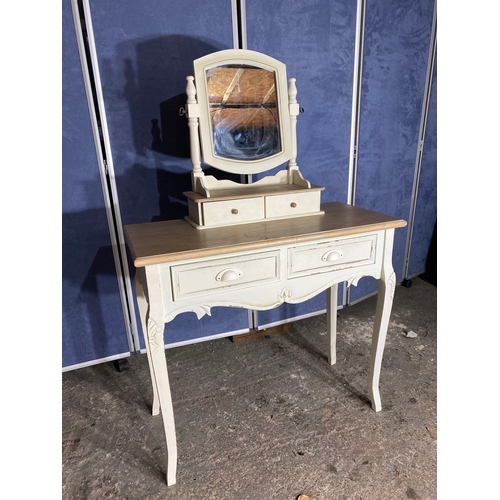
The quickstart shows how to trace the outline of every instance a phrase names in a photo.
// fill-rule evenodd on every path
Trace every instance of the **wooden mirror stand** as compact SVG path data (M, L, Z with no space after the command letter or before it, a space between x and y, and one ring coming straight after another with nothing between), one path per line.
M231 49L213 53L194 61L194 76L187 76L187 99L186 112L189 128L192 166L192 191L183 193L188 198L189 212L186 220L197 229L227 226L264 220L322 214L320 206L322 186L313 185L302 176L297 164L296 125L299 109L295 79L291 78L287 89L286 65L277 60L258 52L240 49ZM202 163L227 172L243 175L255 174L286 164L286 168L251 183L240 183L229 180L219 180L203 173Z

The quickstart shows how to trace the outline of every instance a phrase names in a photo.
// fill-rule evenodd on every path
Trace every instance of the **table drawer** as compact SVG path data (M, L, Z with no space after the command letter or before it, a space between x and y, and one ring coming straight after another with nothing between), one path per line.
M176 300L225 291L229 288L235 289L244 288L280 280L280 251L273 251L231 258L197 262L171 267L171 277L174 301Z
M266 196L265 201L266 218L271 218L318 212L320 209L320 199L321 191L312 191L308 192L304 192L291 194L270 196Z
M255 198L223 201L203 203L204 226L213 226L225 224L235 224L264 218L264 203L263 198Z
M365 265L374 264L376 259L376 254L377 234L360 237L337 240L299 247L288 248L288 277L292 278L326 272L334 270L361 266Z

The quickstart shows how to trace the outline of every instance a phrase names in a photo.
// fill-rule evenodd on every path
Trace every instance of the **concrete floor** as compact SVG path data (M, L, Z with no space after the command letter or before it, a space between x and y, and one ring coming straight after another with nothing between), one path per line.
M410 288L397 287L381 373L382 412L374 413L367 398L367 368L376 296L339 311L336 366L326 363L326 315L298 321L287 331L234 343L227 338L166 350L173 399L179 454L176 486L165 486L165 446L161 415L151 417L152 392L146 355L131 356L128 370L119 373L111 362L63 374L62 498L66 500L92 499L296 500L301 493L317 500L358 500L433 499L437 498L436 415L437 288L417 277ZM408 330L417 333L416 339L405 336Z

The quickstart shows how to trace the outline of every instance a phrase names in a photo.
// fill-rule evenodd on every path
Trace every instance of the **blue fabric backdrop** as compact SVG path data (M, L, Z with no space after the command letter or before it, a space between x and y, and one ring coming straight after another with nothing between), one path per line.
M72 16L71 2L63 1L62 34L63 40L62 63L62 184L62 363L64 367L96 360L123 353L127 354L129 350L112 251L95 149Z
M414 225L412 237L408 273L409 278L426 272L426 263L434 228L434 224L437 220L437 100L437 56L436 58L433 75L426 131L424 138L424 145L419 183Z
M381 0L376 2L367 2L363 67L362 92L356 194L356 205L403 219L409 220L414 173L432 27L434 0ZM398 280L403 279L403 273L407 233L408 227L396 230L394 243L393 264ZM377 290L377 281L369 277L361 279L357 287L351 287L350 302L355 301Z
M314 184L325 186L321 201L347 201L354 56L356 19L356 2L345 0L311 0L299 2L255 0L247 3L247 26L248 48L263 52L287 64L287 76L297 78L297 99L304 112L298 116L297 129L297 162L304 177ZM326 309L325 294L323 293L312 300L297 305L285 304L274 310L259 313L259 324L264 325L303 315L311 314ZM339 290L339 304L343 299L342 285Z
M233 47L231 6L228 0L168 2L161 0L115 0L104 3L96 0L90 0L90 7L98 59L122 221L124 225L128 224L181 218L188 214L187 201L182 193L191 189L191 168L187 119L178 112L186 103L186 76L193 74L192 60L215 51ZM168 344L248 328L248 312L240 309L214 308L211 316L204 316L199 322L194 314L182 314L166 325L165 339Z
M112 0L105 2L89 0L122 219L124 224L181 218L188 213L183 191L191 189L188 130L186 118L179 116L179 108L185 105L185 76L192 74L192 61L208 53L232 47L231 3L227 0L170 2L162 0ZM298 102L305 112L298 116L298 163L305 178L324 187L322 201L347 201L356 15L357 3L351 0L305 0L300 2L252 0L246 3L248 48L271 55L287 64L288 76L297 78ZM128 348L97 164L71 14L71 3L63 1L63 362L65 366L127 352ZM408 220L433 13L433 0L382 0L367 3L356 204ZM419 272L431 238L435 220L436 112L435 75L423 160L409 273ZM181 315L166 327L168 344L248 328L248 318L245 310L216 308L199 322L194 314ZM260 326L322 311L325 307L325 293L305 303L258 313ZM407 229L397 229L393 261L398 279L402 279ZM364 278L351 291L351 301L356 301L377 290L375 280Z

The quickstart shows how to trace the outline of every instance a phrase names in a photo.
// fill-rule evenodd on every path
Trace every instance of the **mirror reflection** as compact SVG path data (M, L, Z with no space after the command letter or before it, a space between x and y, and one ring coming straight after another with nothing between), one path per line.
M239 160L254 160L268 157L281 152L276 93L275 72L252 66L239 64L220 66L207 70L206 75L214 151L214 155L224 158Z

